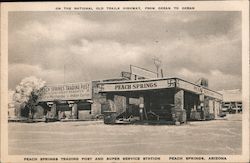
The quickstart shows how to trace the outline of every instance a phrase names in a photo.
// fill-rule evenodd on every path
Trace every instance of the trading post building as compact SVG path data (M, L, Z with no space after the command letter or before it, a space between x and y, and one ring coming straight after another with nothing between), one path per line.
M104 123L113 123L150 122L175 122L182 123L191 120L203 120L214 119L220 114L221 110L222 95L219 93L202 86L177 78L158 78L156 79L130 80L123 79L119 80L96 81L46 86L42 91L42 95L39 101L34 118L38 118L45 115L49 119L53 119L62 120L66 119L79 120L89 120L99 118L104 116Z
M106 99L105 95L99 93L98 88L98 83L102 82L98 80L98 81L94 81L73 83L69 83L53 85L48 85L43 88L40 96L38 100L38 103L35 110L36 110L33 116L34 119L40 119L45 117L51 120L91 120L103 117L103 112L106 111L105 103ZM110 80L115 81L124 80L124 78L118 78L114 79L102 80L103 81L108 81Z
M97 81L90 82L69 83L57 85L49 85L44 87L41 93L34 117L35 118L40 118L45 115L47 119L60 120L89 120L97 118L98 115L101 115L101 103L104 103L105 99L97 93L97 88L97 84L96 86Z

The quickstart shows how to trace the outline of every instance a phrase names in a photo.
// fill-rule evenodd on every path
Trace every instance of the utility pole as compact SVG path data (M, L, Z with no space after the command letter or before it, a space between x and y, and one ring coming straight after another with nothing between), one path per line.
M154 63L156 67L157 74L157 78L159 78L159 69L161 65L161 60L160 62L159 58L155 57L154 58L153 57Z
M157 78L159 78L160 75L159 74L159 67L160 69L162 62L161 64L161 60L157 57L155 57L153 58L154 62L154 63L156 67L157 74ZM156 45L155 43L156 47L156 49L160 49L158 48L159 44L159 41L157 40L155 41ZM160 73L161 73L161 78L163 78L163 71L162 68ZM157 53L159 53L158 51Z

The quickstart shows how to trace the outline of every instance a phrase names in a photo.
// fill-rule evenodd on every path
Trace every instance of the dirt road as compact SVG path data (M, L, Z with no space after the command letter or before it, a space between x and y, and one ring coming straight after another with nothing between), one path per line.
M101 154L119 154L123 155L136 154L160 154L164 155L171 154L228 154L241 154L241 139L242 128L241 115L234 115L225 120L220 120L191 122L187 125L177 126L164 125L158 126L154 125L106 125L101 122L73 122L33 123L9 123L9 154L19 155L46 154L76 154L80 155Z

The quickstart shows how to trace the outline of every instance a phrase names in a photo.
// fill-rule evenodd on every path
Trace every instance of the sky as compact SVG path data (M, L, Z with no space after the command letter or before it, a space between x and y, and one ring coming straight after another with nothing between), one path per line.
M58 84L66 82L79 82L120 77L121 71L129 71L129 65L133 65L142 67L152 71L157 71L152 58L156 57L161 60L164 77L178 77L193 82L197 81L201 77L208 79L209 88L216 90L241 88L241 69L242 65L241 54L241 47L242 43L241 34L241 13L235 11L217 12L213 11L177 12L128 12L124 11L116 12L85 12L9 12L8 26L9 38L8 47L8 76L9 89L14 89L23 78L31 76L35 76L44 80L48 84Z

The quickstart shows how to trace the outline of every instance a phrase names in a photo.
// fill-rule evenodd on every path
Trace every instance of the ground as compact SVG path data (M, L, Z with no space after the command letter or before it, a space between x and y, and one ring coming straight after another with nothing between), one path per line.
M221 155L225 154L232 155L241 153L242 129L241 115L231 115L223 120L202 121L194 122L179 126L163 125L106 125L99 121L93 121L89 122L85 121L73 122L56 122L46 123L42 122L38 123L9 123L9 155L20 155L61 154L95 155L100 154L106 155L113 154L122 155L153 154L151 155L160 154L164 155L179 154L204 154L212 154Z

